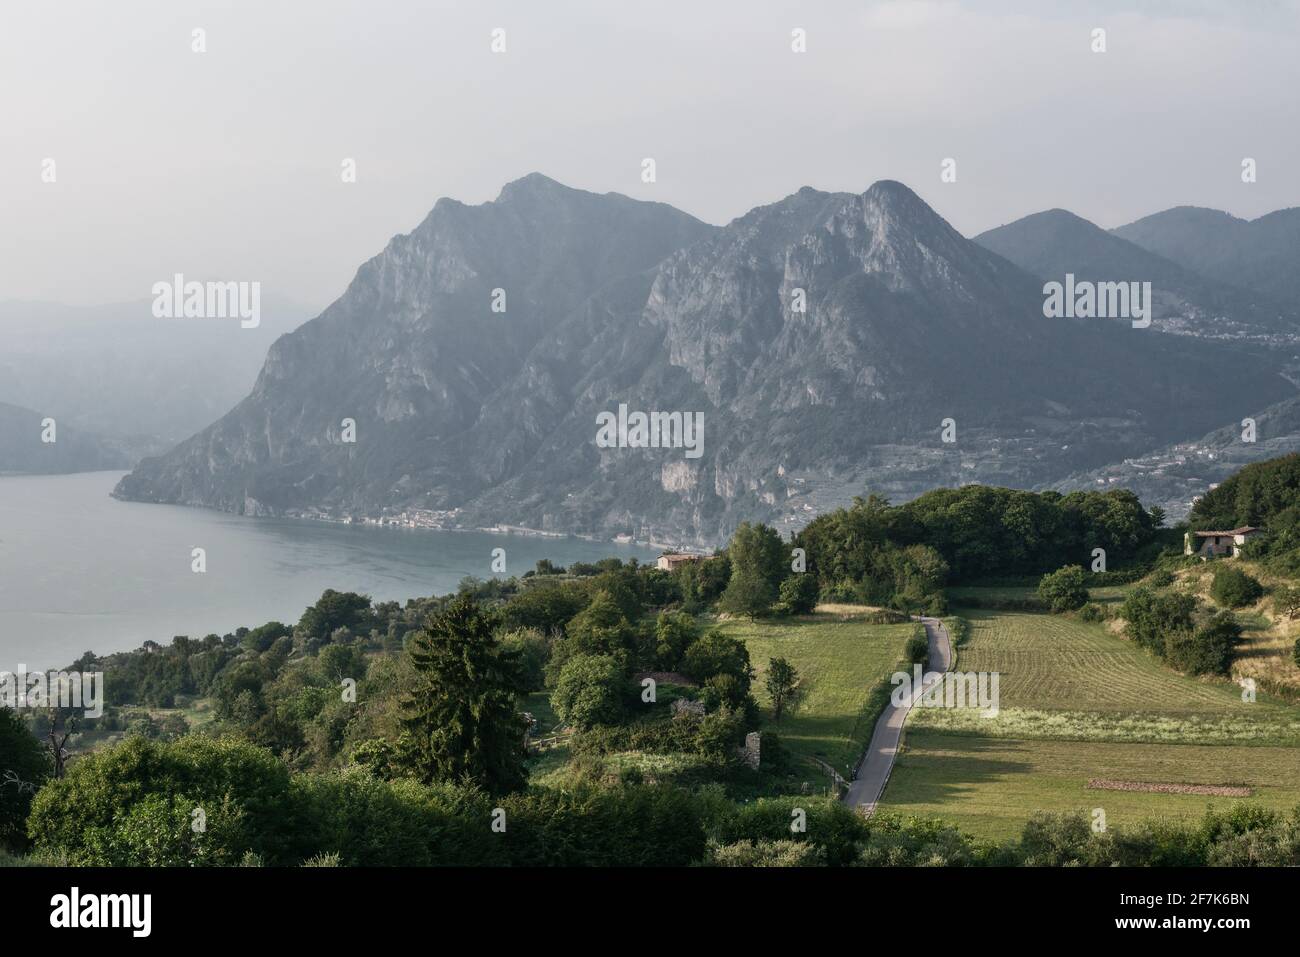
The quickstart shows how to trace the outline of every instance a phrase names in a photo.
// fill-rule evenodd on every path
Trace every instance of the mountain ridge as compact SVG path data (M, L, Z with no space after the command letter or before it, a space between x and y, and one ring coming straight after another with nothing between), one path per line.
M510 524L554 531L712 544L749 517L793 524L810 509L860 493L863 482L925 485L937 474L1031 484L1205 432L1233 418L1238 400L1257 409L1295 394L1277 363L1255 352L1099 323L1043 319L1040 279L959 233L903 183L879 180L859 195L804 188L715 228L662 204L574 190L538 174L508 183L496 200L473 207L441 199L422 223L361 266L348 290L316 319L274 344L253 392L226 416L164 456L145 461L114 490L119 497L212 506L245 513L354 517L420 509L432 523L481 527ZM672 449L600 448L594 442L596 416L623 403L636 410L701 413L706 451L697 462ZM948 417L957 421L961 440L947 448L938 433ZM509 306L500 317L488 311L493 290L504 290ZM356 420L357 443L341 442L342 419Z

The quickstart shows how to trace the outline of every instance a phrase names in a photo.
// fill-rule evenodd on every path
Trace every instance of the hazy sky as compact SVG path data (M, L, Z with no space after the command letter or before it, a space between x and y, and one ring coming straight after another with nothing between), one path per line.
M542 0L229 2L63 0L0 6L0 299L40 299L79 303L147 299L152 284L179 271L192 278L262 281L263 291L322 308L342 291L360 263L419 222L440 195L477 203L495 197L502 184L536 169L576 187L665 201L717 224L806 186L859 192L881 177L904 180L966 235L1057 205L1109 228L1178 203L1213 206L1247 218L1300 202L1298 3L835 2ZM1258 183L1242 184L1239 163L1247 155L1258 161ZM957 183L939 182L944 157L957 159ZM640 182L642 158L657 160L658 182ZM1090 32L1106 28L1108 52L1092 53ZM489 51L494 27L506 29L507 53ZM807 53L791 53L793 28L807 30ZM341 183L341 162L356 158L357 183ZM192 29L205 29L207 53L192 53ZM45 158L55 159L56 183L40 179Z

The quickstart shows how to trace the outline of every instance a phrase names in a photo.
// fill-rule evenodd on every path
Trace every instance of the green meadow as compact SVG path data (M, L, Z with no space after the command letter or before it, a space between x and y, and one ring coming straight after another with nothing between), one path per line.
M1255 701L1243 701L1241 688L1227 679L1181 676L1101 623L1085 623L1067 616L971 610L960 612L970 624L970 637L959 650L957 669L1000 673L1000 713L990 718L973 712L918 708L909 717L904 746L882 804L902 813L938 815L981 837L1002 838L1014 835L1032 812L1103 808L1111 825L1145 817L1197 817L1210 805L1250 800L1285 809L1300 804L1300 708L1260 693ZM1096 778L1165 785L1244 786L1253 790L1251 798L1089 789L1088 781Z

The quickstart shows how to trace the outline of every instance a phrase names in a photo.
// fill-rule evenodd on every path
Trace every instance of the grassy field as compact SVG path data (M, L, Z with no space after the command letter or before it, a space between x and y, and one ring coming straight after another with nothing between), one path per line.
M1037 585L1015 586L955 586L945 590L951 604L961 605L964 599L978 599L986 601L1021 601L1029 599L1037 599ZM1121 603L1132 585L1117 585L1091 588L1089 592L1092 601L1105 605L1113 605Z
M958 657L960 671L999 671L1002 708L1194 714L1243 714L1276 709L1266 701L1247 706L1241 702L1240 689L1224 679L1189 679L1176 674L1151 655L1099 624L1088 624L1069 617L1044 614L972 610L963 615L971 625L971 636Z
M1300 805L1300 708L1261 692L1254 702L1243 702L1240 688L1226 679L1181 677L1103 624L1087 624L1072 618L1042 614L973 610L962 613L970 624L970 637L959 653L957 669L1000 673L1000 713L995 717L981 717L973 712L919 708L909 716L905 745L884 797L884 806L901 812L940 815L981 836L1002 838L1015 834L1034 810L1063 811L1104 807L1110 824L1147 816L1199 816L1209 804L1253 800L1279 807ZM1250 799L1159 793L1089 790L1089 778L1106 778L1155 784L1244 785L1256 791Z
M797 755L820 758L848 777L865 748L875 719L863 714L873 687L893 673L903 654L903 647L915 626L908 623L893 625L870 624L862 619L867 610L837 606L835 611L820 609L813 615L792 619L751 622L738 618L717 623L726 634L745 641L757 674L754 684L755 697L763 708L771 707L762 684L770 658L784 657L797 668L809 692L797 713L786 716L776 730L786 747Z
M1212 804L1221 807L1247 800L1286 810L1300 803L1300 750L1292 748L1061 741L952 735L917 727L908 729L906 750L897 763L885 796L885 808L907 814L938 816L981 838L1002 839L1017 835L1032 810L1068 811L1104 808L1108 826L1131 824L1143 818L1198 818ZM1249 799L1088 789L1091 778L1200 785L1247 785L1256 791Z

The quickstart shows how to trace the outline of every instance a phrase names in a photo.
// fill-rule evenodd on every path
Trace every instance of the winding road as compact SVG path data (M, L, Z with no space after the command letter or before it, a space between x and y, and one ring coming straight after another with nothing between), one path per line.
M844 801L866 817L872 814L883 793L894 764L905 720L917 697L939 680L938 674L949 670L952 664L952 652L949 634L938 619L921 617L929 642L929 667L926 674L936 674L903 705L897 706L890 702L876 723L868 748L859 764Z

